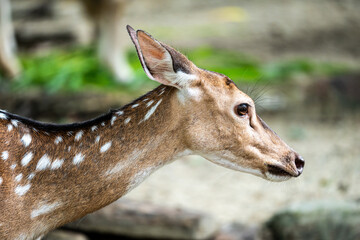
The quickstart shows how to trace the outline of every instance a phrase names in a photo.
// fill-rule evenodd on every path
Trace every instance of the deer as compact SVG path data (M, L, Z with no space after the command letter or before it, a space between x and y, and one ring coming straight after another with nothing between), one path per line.
M284 181L300 175L303 171L305 160L291 148L256 114L255 103L250 97L240 90L230 78L222 74L199 68L185 56L173 48L155 39L143 30L135 30L127 25L127 30L134 45L144 71L149 78L160 83L158 87L121 108L112 110L101 116L85 122L59 125L51 123L43 123L0 110L0 239L35 239L60 226L80 218L109 204L123 196L141 183L152 173L161 167L187 155L199 155L216 164L233 170L252 174L270 181Z

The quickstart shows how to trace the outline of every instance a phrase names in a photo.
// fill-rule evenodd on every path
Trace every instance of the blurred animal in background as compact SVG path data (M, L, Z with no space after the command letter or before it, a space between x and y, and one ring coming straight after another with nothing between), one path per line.
M17 48L16 39L19 43L20 47L24 48L36 41L37 43L51 40L58 44L65 41L71 42L73 36L64 30L64 18L57 21L61 24L49 24L49 18L59 15L56 11L60 8L59 5L64 4L71 4L71 1L55 1L41 0L37 1L11 0L0 0L0 68L6 77L13 78L21 74L21 66L17 58ZM94 0L80 0L79 2L83 11L88 18L91 28L96 29L93 31L97 41L98 54L102 63L108 67L118 81L125 82L132 80L133 72L126 59L125 50L123 43L121 29L122 22L124 11L128 2L127 0L104 0L100 1ZM16 24L16 21L12 19L12 7L18 9L13 18L21 18L21 24ZM71 20L76 22L73 27L80 36L80 21ZM30 23L32 19L38 19L42 20L35 23L33 27L29 27ZM20 25L27 25L27 29L21 27ZM31 35L36 36L31 39L27 36ZM80 40L80 42L88 42L88 40ZM67 18L67 15L58 17Z
M329 79L323 79L318 81L314 83L309 86L307 92L307 103L315 106L320 108L320 115L323 120L334 121L341 120L344 116L358 112L355 110L360 108L360 96L359 92L360 86L360 73L350 73L348 74L335 76Z

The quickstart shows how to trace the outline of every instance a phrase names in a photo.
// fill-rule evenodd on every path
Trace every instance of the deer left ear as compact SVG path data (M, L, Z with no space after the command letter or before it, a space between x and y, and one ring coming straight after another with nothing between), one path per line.
M195 65L183 55L174 49L156 40L152 36L141 30L136 31L128 25L127 29L132 40L136 48L140 61L145 72L150 79L157 81L163 84L176 87L180 89L185 87L191 83L192 81L196 79L194 72Z

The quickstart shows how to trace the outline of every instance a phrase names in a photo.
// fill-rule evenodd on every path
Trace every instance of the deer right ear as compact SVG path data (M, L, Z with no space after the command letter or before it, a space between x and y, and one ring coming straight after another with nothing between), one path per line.
M193 73L196 66L183 55L174 49L160 42L153 38L148 34L141 30L136 31L128 25L127 29L132 40L136 48L139 59L144 70L148 77L163 84L176 87L180 89L188 85L197 78Z

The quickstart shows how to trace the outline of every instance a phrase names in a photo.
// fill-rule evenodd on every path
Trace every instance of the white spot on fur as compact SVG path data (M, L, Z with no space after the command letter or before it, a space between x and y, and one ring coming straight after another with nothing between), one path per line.
M56 144L58 144L63 141L62 137L61 136L57 136L54 142Z
M22 186L20 185L15 188L15 192L18 196L22 196L27 193L31 186L31 184L27 184Z
M3 182L3 180L1 176L0 179L0 186ZM0 226L1 226L1 225L0 224Z
M98 143L100 140L100 136L97 136L95 140L95 143Z
M3 160L7 160L9 156L9 155L8 151L3 151L1 156Z
M18 182L20 182L23 176L23 174L19 173L21 174L19 174L15 177L15 181Z
M136 104L132 105L132 108L135 108L139 106L139 104Z
M144 101L142 102L146 102L148 99L148 98L146 98L142 100Z
M105 122L103 122L102 121L101 126L105 126Z
M10 169L14 170L16 168L17 164L12 164L10 167Z
M165 89L162 89L160 93L157 95L160 96L165 92Z
M97 130L97 126L96 125L91 127L91 131L96 131Z
M7 115L5 114L0 112L0 119L4 119L7 120Z
M71 148L71 146L68 146L68 152L70 152Z
M117 118L118 117L114 116L111 118L111 125L113 125L115 121Z
M14 127L18 127L18 125L19 121L15 120L11 120L11 122Z
M32 127L33 131L38 132L38 129L34 128L33 129Z
M79 141L82 137L84 132L82 130L78 132L77 132L75 136L75 141Z
M44 154L40 159L38 162L37 167L36 165L36 170L44 170L49 167L50 167L51 163L51 161L47 154Z
M198 88L192 87L194 88L190 88L182 89L179 91L177 91L177 96L180 103L185 104L185 102L189 99L194 99L196 101L200 101L202 93L200 89Z
M123 111L119 111L115 113L119 116L120 116L124 114L124 112Z
M100 149L100 153L104 153L105 152L111 147L112 143L110 140L109 142L105 143Z
M73 164L77 165L81 163L84 159L84 156L80 153L78 153L78 155L77 153L73 159Z
M55 159L51 165L51 170L59 169L62 165L64 163L64 159Z
M144 118L144 119L139 122L140 123L144 121L148 120L155 111L159 105L162 101L162 99L160 99L154 106L150 108L148 112L146 114Z
M13 125L12 124L8 124L7 127L8 132L11 132L13 129Z
M131 117L129 117L125 119L124 123L125 125L129 123L131 119Z
M56 203L49 204L45 203L40 206L40 207L36 209L31 212L31 219L35 218L41 215L43 215L52 211L58 208L61 204L58 202L54 202Z
M33 156L33 153L31 152L27 152L29 153L25 154L21 161L22 166L24 166L24 167L28 165L28 163L32 160Z
M30 180L31 180L35 177L35 173L31 173L29 174L27 179Z
M24 134L22 138L21 137L21 141L25 147L28 147L30 144L32 140L32 139L30 135L31 134Z
M136 149L132 152L130 153L125 161L118 162L115 166L109 169L105 172L105 175L112 175L120 172L131 163L132 163L137 159L138 159L143 152L144 151L138 150L140 149Z
M148 107L152 105L154 101L155 100L153 100L149 101L147 104L146 102L146 107Z

